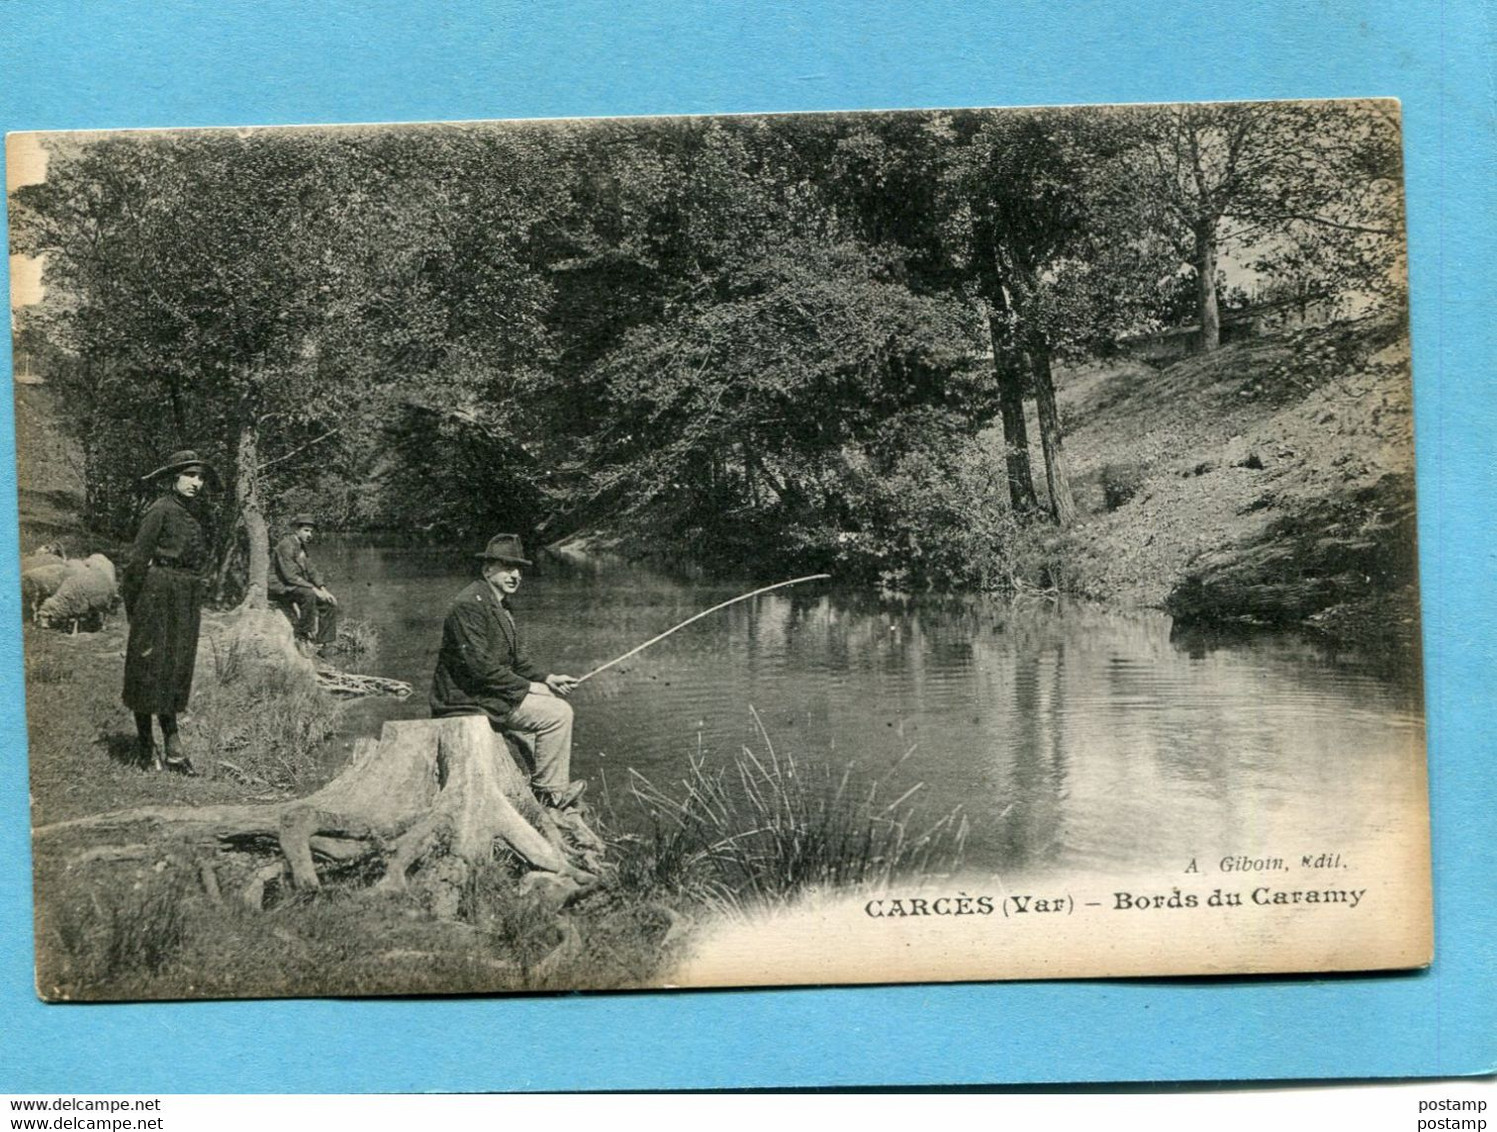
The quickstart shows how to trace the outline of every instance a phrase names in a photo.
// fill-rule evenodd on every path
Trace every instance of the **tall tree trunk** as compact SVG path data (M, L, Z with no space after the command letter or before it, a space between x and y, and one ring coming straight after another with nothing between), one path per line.
M741 442L747 498L751 507L757 512L760 505L757 470L758 462L757 452L751 441L745 439Z
M173 423L178 441L185 443L187 430L186 425L185 413L182 403L181 391L177 379L168 379L168 387L172 411Z
M102 519L102 486L92 443L85 436L80 442L84 496L83 519L86 529L100 529L106 526Z
M1076 515L1064 454L1062 433L1053 384L1049 343L1037 342L1032 344L1030 354L1035 398L1046 470L1049 500L1052 516L1059 527L1066 528L1074 522Z
M1216 280L1216 236L1214 224L1208 220L1202 220L1195 226L1195 240L1200 332L1199 351L1205 353L1216 350L1220 343L1220 319Z
M227 533L221 541L219 549L219 565L216 572L214 596L215 603L222 603L224 596L230 571L235 560L238 543L238 534L241 524L241 515L236 508L227 525Z
M258 448L258 430L250 418L240 428L236 456L236 503L248 536L248 578L243 606L253 609L264 609L268 604L267 587L269 564L268 529L260 492Z
M999 394L999 405L1005 445L1006 469L1012 509L1019 515L1029 514L1038 509L1030 462L1029 445L1024 411L1022 371L1004 347L1004 331L996 316L990 313L988 317L994 372Z

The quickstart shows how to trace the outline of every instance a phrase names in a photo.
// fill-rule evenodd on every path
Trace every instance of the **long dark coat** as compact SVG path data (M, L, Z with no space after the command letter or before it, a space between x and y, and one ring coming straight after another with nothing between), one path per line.
M526 696L533 681L544 681L546 674L529 659L519 629L489 583L481 578L464 589L455 599L444 622L443 637L429 698L433 717L484 714L501 723Z
M176 714L186 709L191 689L200 629L200 605L209 563L208 546L198 519L174 490L155 500L145 511L122 578L122 593L129 622L123 695L124 704L137 713Z

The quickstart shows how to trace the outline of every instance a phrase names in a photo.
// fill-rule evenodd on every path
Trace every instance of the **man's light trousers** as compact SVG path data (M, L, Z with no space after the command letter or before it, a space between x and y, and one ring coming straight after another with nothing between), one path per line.
M574 710L567 701L557 696L529 693L511 713L501 726L527 748L534 765L532 783L535 788L557 794L570 785L570 761Z

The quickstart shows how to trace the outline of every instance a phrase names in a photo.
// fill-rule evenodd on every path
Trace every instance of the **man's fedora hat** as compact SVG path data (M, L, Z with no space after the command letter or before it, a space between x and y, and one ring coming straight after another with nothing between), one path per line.
M219 479L217 471L209 461L199 455L195 450L183 449L172 453L165 464L141 478L143 482L150 481L162 476L183 471L194 466L200 467L217 483Z
M314 517L305 513L294 515L288 524L292 528L310 527L314 528L318 525Z
M520 537L515 534L498 534L489 541L485 551L475 556L487 560L492 560L521 565L532 565L531 561L524 557Z

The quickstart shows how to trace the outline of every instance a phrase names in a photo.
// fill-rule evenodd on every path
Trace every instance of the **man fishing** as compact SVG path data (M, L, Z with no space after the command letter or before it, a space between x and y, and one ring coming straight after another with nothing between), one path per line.
M560 811L575 808L586 787L585 781L570 781L570 766L573 711L566 699L579 682L572 676L544 673L529 658L508 600L519 588L523 567L531 565L516 534L498 534L477 557L482 559L482 578L469 585L454 600L447 614L430 697L433 717L486 714L495 730L512 733L533 758L532 789L542 803Z

